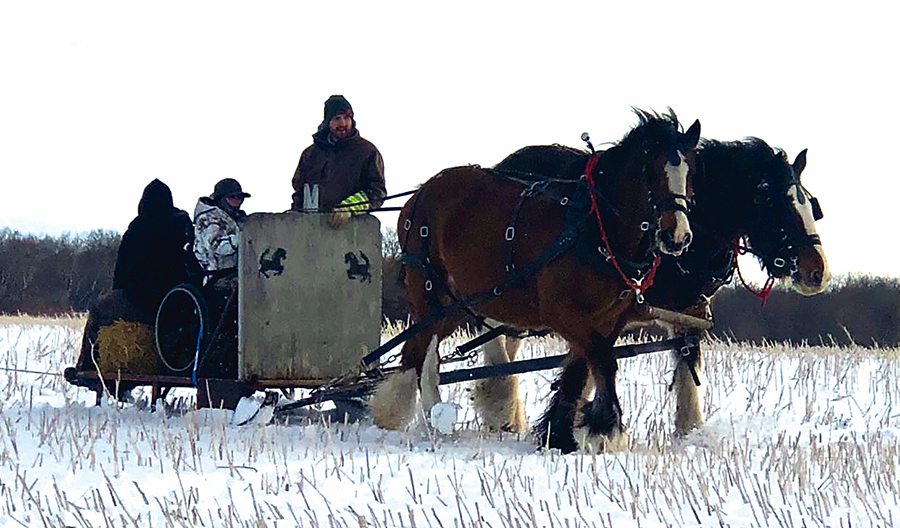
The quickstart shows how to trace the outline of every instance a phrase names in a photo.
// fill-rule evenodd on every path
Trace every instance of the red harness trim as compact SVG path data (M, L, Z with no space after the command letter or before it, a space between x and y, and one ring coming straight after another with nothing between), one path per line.
M746 254L749 252L746 244L741 245L742 236L738 236L734 242L734 253L735 265L740 280L745 289L761 300L761 306L764 306L774 287L775 277L770 275L761 290L755 291L750 287L744 279L741 272L738 257L740 255Z
M613 252L603 225L596 195L593 191L595 187L592 173L599 161L599 154L595 154L589 158L585 171L585 177L590 189L589 193L591 201L591 212L595 217L601 239L610 261L615 269L618 273L625 284L636 294L636 298L639 302L643 302L643 293L650 288L653 283L657 269L661 261L661 257L657 254L654 259L651 269L644 278L638 281L632 279L626 275L620 266Z

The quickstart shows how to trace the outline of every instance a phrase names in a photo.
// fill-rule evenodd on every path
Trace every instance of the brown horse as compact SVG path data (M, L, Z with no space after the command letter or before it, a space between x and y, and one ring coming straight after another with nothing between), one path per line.
M825 290L831 276L823 248L813 223L823 215L818 201L800 181L806 162L806 149L791 163L783 151L771 147L759 138L748 138L742 141L724 142L704 139L694 154L695 169L692 173L693 205L691 209L691 223L694 236L690 250L679 257L663 256L653 284L645 294L647 304L700 317L709 317L709 298L722 286L730 281L736 269L737 241L744 240L742 249L756 255L771 281L782 279L800 294L814 295ZM698 383L702 365L700 346L675 352L677 364L672 385L676 398L675 432L684 435L703 423ZM508 172L534 167L539 159L541 164L534 178L577 178L577 168L586 166L588 155L584 152L554 145L523 148L503 160L495 169ZM491 382L476 385L474 403L485 416L500 416L506 409L521 410L522 404L517 398L514 380L504 382L514 389L498 394L497 383ZM519 341L506 339L503 343L485 347L485 362L504 363L515 358Z
M447 169L424 183L403 208L398 223L406 267L406 286L416 320L436 320L404 344L400 369L380 385L370 404L375 424L388 429L402 429L415 415L416 389L428 351L457 328L467 314L446 308L460 305L460 299L478 300L466 306L476 315L487 317L515 328L553 330L570 344L569 372L579 372L558 383L545 422L551 433L540 436L540 444L570 452L577 448L573 429L576 406L590 372L598 389L590 408L584 412L587 435L603 444L617 440L624 431L615 387L616 363L612 347L621 330L633 316L634 305L654 267L656 253L681 254L692 238L685 213L690 191L688 166L699 137L699 121L683 132L673 112L663 115L636 110L640 122L620 142L591 160L585 178L575 182L563 179L535 187L514 176L474 166ZM438 399L436 387L422 382L422 399L426 411Z

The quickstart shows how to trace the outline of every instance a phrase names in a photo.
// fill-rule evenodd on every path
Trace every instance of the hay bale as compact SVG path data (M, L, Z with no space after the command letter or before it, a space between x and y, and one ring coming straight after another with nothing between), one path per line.
M99 331L96 343L96 349L99 356L98 364L102 373L114 373L119 372L135 374L155 374L161 371L161 363L156 350L153 330L151 326L134 322L127 322L119 320L110 325L102 327Z

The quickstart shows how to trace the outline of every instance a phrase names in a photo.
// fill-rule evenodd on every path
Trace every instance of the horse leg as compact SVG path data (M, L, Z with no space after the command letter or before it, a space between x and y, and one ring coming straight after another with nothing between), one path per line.
M574 435L573 427L576 409L586 382L589 369L587 361L583 354L575 355L575 349L572 349L560 375L552 386L553 394L548 407L538 421L533 430L534 435L542 447L558 449L564 453L570 453L575 451L579 448Z
M461 317L451 316L440 321L430 328L412 337L404 343L401 354L401 364L399 370L389 375L378 386L370 401L370 408L374 423L381 428L392 430L400 430L406 427L416 415L416 407L420 378L423 374L430 349L433 357L428 366L429 374L423 375L422 388L422 403L428 411L440 398L437 386L438 380L437 371L439 367L438 346L440 342L458 327Z
M375 425L384 429L393 430L402 430L414 419L416 411L418 379L417 369L408 363L406 358L413 358L425 353L428 343L435 337L433 333L424 332L414 336L405 342L402 349L402 360L400 370L390 374L379 384L370 401L371 414Z
M592 336L592 348L588 356L595 387L594 398L582 410L582 417L577 437L585 448L593 452L605 452L622 450L628 448L628 437L622 423L622 412L616 390L617 360L613 352L614 339L606 338L595 332Z
M421 401L425 417L429 418L432 407L441 401L439 386L439 373L440 361L438 350L438 340L435 335L428 344L419 382Z
M676 406L674 423L676 435L685 435L704 424L704 420L701 407L701 394L698 383L702 368L702 358L700 346L673 351L676 365L672 383L669 390L675 392L676 400ZM709 298L704 295L698 303L683 312L689 315L708 320L712 320ZM669 329L669 336L674 337L675 333L674 329ZM699 337L706 335L704 330Z
M519 395L519 387L517 375L491 377L475 382L473 393L473 405L476 411L482 418L489 429L506 431L514 433L524 433L527 429L527 423L524 410L524 404ZM506 336L501 336L485 344L483 348L484 360L485 365L505 364L515 360L521 341L520 339Z
M702 359L700 345L674 351L674 356L676 363L674 375L670 390L675 392L676 409L674 422L676 435L685 435L704 424L704 420L701 408L701 397L699 388L694 378L694 373L699 377L702 367Z

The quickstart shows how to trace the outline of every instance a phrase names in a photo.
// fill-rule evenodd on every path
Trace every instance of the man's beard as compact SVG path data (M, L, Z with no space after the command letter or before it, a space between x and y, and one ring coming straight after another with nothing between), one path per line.
M348 138L352 134L353 128L346 128L344 129L333 130L331 133L334 139L340 140Z

